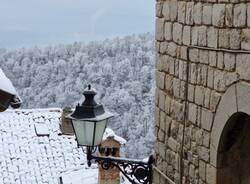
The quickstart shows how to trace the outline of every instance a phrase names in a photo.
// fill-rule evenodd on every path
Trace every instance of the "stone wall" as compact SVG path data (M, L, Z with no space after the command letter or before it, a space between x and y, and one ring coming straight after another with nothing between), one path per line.
M155 146L156 166L153 177L153 183L157 184L174 183L188 183L211 184L219 183L216 178L218 165L217 160L217 154L221 135L229 117L234 113L240 111L240 107L245 113L250 114L250 108L248 108L249 100L245 101L249 96L250 87L248 83L250 80L250 4L245 0L201 0L197 1L165 0L157 0L156 5L156 96L155 102L156 104L155 117L156 124L155 133L157 140ZM237 92L242 94L237 96Z

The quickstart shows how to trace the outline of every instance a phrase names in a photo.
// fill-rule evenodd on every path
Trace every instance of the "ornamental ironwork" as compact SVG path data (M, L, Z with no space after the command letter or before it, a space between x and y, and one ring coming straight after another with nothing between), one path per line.
M140 160L123 159L115 157L108 156L106 157L102 156L98 156L92 155L92 151L91 148L87 148L87 155L88 165L90 166L92 160L99 164L104 170L106 170L111 169L115 167L119 169L122 174L128 179L131 184L151 184L152 182L152 165L154 161L153 155L149 157L148 162L138 161Z

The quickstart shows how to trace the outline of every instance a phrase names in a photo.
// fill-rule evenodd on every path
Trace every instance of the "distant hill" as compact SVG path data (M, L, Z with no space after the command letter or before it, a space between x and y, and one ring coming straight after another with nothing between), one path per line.
M145 34L95 42L91 42L87 44L81 43L76 43L69 45L58 45L53 47L39 48L35 47L30 49L9 50L5 49L0 50L0 66L11 80L17 89L23 101L23 108L37 108L60 107L71 106L73 108L82 96L83 89L90 83L98 92L97 100L105 105L111 111L118 115L111 121L110 125L117 134L125 138L128 142L124 152L131 157L142 158L148 155L152 151L154 139L153 133L154 95L155 78L154 80L154 36L150 33Z

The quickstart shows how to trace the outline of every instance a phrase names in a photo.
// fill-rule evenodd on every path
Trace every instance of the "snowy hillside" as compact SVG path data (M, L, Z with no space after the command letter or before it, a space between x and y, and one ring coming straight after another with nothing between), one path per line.
M128 141L125 148L125 152L129 157L144 158L150 154L153 147L154 137L153 133L154 101L154 39L153 34L144 34L137 36L129 36L101 42L92 42L88 44L80 43L75 43L71 45L59 45L54 47L13 50L0 49L0 66L13 83L23 101L23 108L35 108L62 107L69 106L74 107L80 98L83 91L87 84L91 83L98 93L97 100L102 103L111 111L117 115L110 124L113 130ZM137 152L134 151L136 146Z

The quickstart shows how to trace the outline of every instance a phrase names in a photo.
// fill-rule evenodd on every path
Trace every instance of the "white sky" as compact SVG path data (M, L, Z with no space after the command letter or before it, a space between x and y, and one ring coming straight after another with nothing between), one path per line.
M14 48L19 47L28 47L37 45L41 46L60 43L71 43L75 41L85 41L98 40L113 37L154 31L154 14L155 0L0 0L0 47Z

